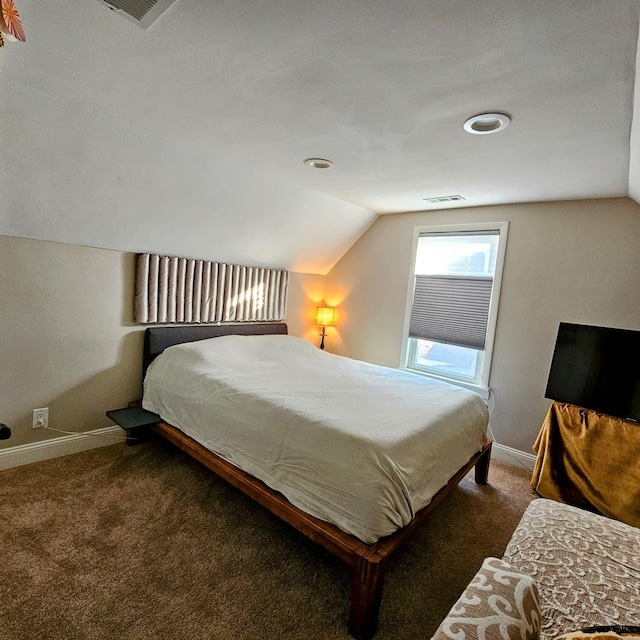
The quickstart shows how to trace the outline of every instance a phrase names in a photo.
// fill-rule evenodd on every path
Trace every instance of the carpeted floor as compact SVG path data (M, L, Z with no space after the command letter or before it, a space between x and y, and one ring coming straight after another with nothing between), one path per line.
M118 444L54 460L0 472L0 639L95 640L99 639L212 640L276 639L341 640L349 638L346 629L350 589L348 568L169 444L156 440L132 447ZM428 639L487 555L500 557L526 505L533 499L527 470L493 461L488 487L475 486L472 472L418 532L391 560L385 584L378 636L380 640Z

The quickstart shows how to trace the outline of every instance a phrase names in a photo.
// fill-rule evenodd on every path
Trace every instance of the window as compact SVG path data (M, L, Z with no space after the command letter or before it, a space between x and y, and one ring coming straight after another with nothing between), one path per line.
M412 272L408 295L403 366L411 370L440 377L479 390L488 390L489 372L497 314L500 284L505 251L508 222L500 222L477 225L456 225L445 227L423 227L415 230Z

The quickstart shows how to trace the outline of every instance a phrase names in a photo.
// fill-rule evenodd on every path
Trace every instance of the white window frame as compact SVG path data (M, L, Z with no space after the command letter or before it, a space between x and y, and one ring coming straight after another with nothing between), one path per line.
M500 294L506 250L509 223L505 221L500 222L489 222L415 227L408 276L408 285L400 367L412 373L428 376L471 389L488 398L490 373L498 314ZM496 261L491 301L487 325L487 331L484 350L479 352L479 374L475 380L464 380L415 369L408 366L411 353L409 334L410 319L413 300L413 293L418 243L421 234L478 232L479 234L494 231L499 233L498 251Z

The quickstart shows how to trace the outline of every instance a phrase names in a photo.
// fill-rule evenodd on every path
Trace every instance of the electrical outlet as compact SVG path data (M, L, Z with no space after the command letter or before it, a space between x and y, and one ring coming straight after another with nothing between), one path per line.
M45 408L33 409L32 426L34 429L48 427L49 421L49 407Z

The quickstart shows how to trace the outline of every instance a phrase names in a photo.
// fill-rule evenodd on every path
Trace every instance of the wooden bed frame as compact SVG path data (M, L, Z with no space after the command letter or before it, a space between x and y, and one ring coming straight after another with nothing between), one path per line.
M487 484L492 442L488 438L483 447L467 462L414 518L408 525L370 545L344 532L335 526L312 516L291 504L282 494L271 489L261 481L208 450L176 428L162 421L152 429L309 538L346 563L352 569L349 632L360 640L370 640L376 633L384 579L388 558L436 508L471 469L475 466L475 481L479 484ZM145 372L148 366L165 348L174 344L227 335L287 334L287 328L285 323L254 323L231 325L170 327L147 328L145 332L144 357L143 367Z

